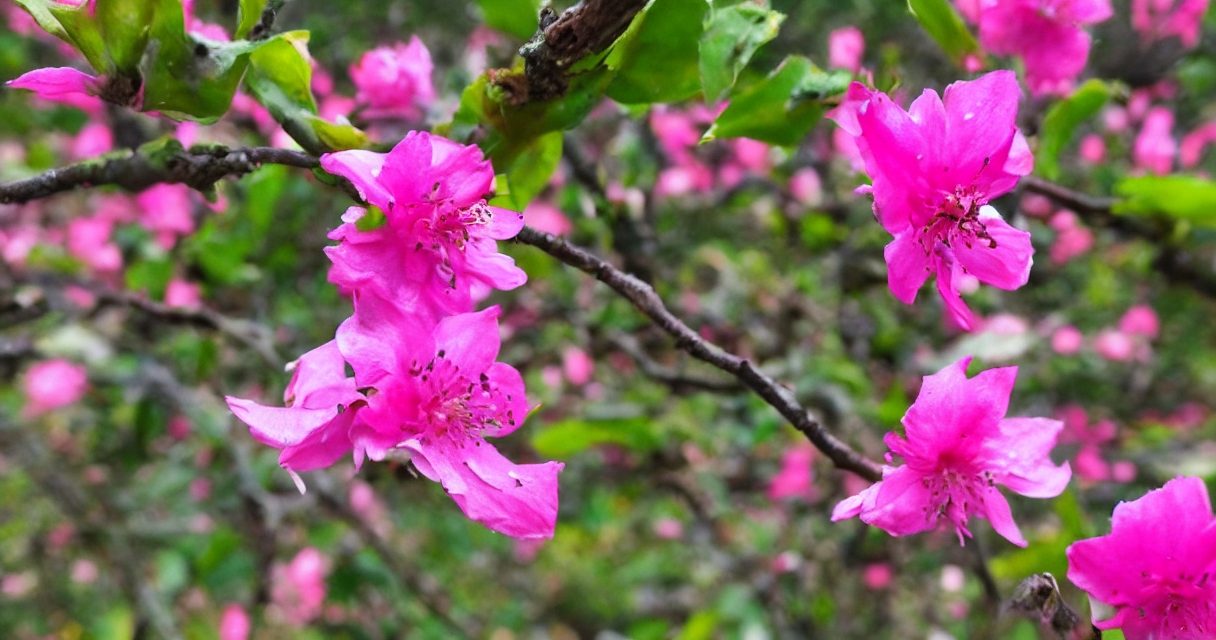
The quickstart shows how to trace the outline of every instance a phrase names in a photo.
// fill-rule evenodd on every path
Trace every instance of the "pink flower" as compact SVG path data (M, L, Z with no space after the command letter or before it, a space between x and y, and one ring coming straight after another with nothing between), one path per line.
M414 465L423 476L440 483L467 516L498 532L519 538L552 538L557 512L557 475L565 465L556 462L516 465L501 455L484 437L504 437L517 429L529 412L522 376L512 366L495 362L500 346L498 325L499 307L445 318L431 329L421 325L416 317L403 315L395 306L373 297L356 297L356 314L339 327L337 343L354 370L358 387L373 389L351 430L357 461L364 455L379 461L391 447L411 451Z
M1210 579L1216 568L1216 523L1204 482L1197 477L1178 477L1132 502L1121 502L1114 509L1110 534L1076 542L1067 549L1068 578L1093 599L1116 609L1112 618L1099 620L1096 613L1093 623L1101 630L1121 629L1127 640L1205 640L1216 635L1216 580Z
M803 443L785 450L780 470L770 481L767 493L769 499L776 502L788 499L815 500L819 494L813 483L813 473L812 464L815 448L808 443Z
M1074 355L1080 351L1083 341L1083 334L1074 326L1070 325L1066 325L1056 330L1052 335L1051 341L1052 349L1057 353L1061 355Z
M1069 405L1058 410L1056 416L1064 423L1064 430L1059 438L1059 443L1076 443L1081 445L1073 459L1074 467L1078 476L1085 482L1099 482L1111 479L1111 464L1106 461L1102 454L1102 448L1116 438L1117 426L1112 421L1104 420L1089 425L1087 412L1079 405Z
M1129 309L1119 321L1119 330L1126 334L1134 336L1142 336L1150 340L1154 340L1158 337L1160 330L1160 323L1157 315L1149 305L1135 305Z
M573 230L573 225L561 210L555 206L543 200L534 200L525 207L524 215L525 223L538 230L558 236L568 236Z
M907 438L891 432L884 439L892 452L905 458L905 466L883 466L883 480L836 505L832 521L859 516L863 521L898 536L936 529L942 517L953 525L962 544L971 534L966 525L971 514L988 519L998 533L1019 547L1027 544L1013 519L1008 502L995 487L1000 483L1025 496L1044 498L1060 495L1072 475L1068 464L1056 467L1048 457L1063 426L1059 421L1042 418L1004 418L1017 372L1017 366L987 370L970 379L966 377L969 356L933 375L926 376L920 394L902 420Z
M568 347L562 353L562 366L566 379L576 386L582 386L590 382L594 373L594 362L585 350L574 347Z
M471 311L475 300L483 299L492 289L511 290L526 282L526 274L508 257L497 252L496 241L515 237L525 222L522 214L487 205L485 198L491 191L495 172L475 146L464 146L424 132L411 132L388 154L357 150L327 154L320 159L325 170L350 179L368 203L383 210L388 223L368 231L359 231L358 221L365 213L354 207L343 217L344 223L329 235L341 244L325 249L333 264L329 277L347 296L356 292L377 296L435 320L443 316Z
M219 640L247 640L251 630L251 624L248 616L242 607L236 604L229 604L224 609L219 626Z
M1177 150L1177 145L1171 133L1174 120L1173 113L1166 107L1154 107L1148 111L1141 130L1135 140L1133 148L1133 158L1136 166L1159 175L1165 175L1170 173Z
M828 37L829 57L829 66L833 68L846 69L856 74L860 71L865 49L865 43L863 35L859 29L853 26L848 26L830 32Z
M289 472L303 493L304 486L297 473L330 466L353 448L350 432L358 409L366 404L366 399L357 391L354 378L345 377L345 362L334 340L305 354L289 367L294 367L293 376L284 393L284 408L266 407L248 400L226 397L228 405L235 415L250 428L251 435L261 443L281 450L279 465Z
M298 627L302 627L320 615L326 594L325 575L325 559L317 549L309 547L300 551L288 566L276 565L272 570L271 600L279 609L289 624Z
M1093 232L1078 223L1076 215L1072 211L1063 210L1054 215L1048 224L1058 232L1050 251L1050 258L1054 264L1063 265L1073 258L1085 253L1093 246L1094 238Z
M1102 163L1106 156L1106 144L1101 135L1092 133L1083 137L1080 143L1079 151L1079 155L1085 162L1096 165Z
M87 388L87 373L84 367L61 358L37 363L26 372L24 388L26 399L23 416L32 418L75 403L83 397Z
M1177 36L1186 48L1193 48L1198 44L1203 18L1208 6L1208 0L1132 0L1132 14L1131 21L1134 28L1141 33L1142 39L1147 43L1173 36Z
M1130 335L1114 329L1105 329L1095 337L1094 348L1100 356L1108 360L1120 362L1129 360L1133 357L1136 345Z
M982 45L996 55L1014 55L1022 58L1026 69L1026 82L1034 94L1067 94L1071 89L1074 80L1085 67L1091 42L1090 37L1081 27L1103 21L1114 15L1109 0L980 0L979 31Z
M957 282L964 274L974 275L979 281L1011 291L1027 283L1033 254L1029 233L1010 227L987 202L1013 189L1020 176L1028 174L1034 163L1025 140L1014 126L1020 92L1012 72L998 70L974 81L953 83L946 89L944 102L935 91L927 90L905 112L885 95L853 82L845 102L831 115L842 128L855 137L871 179L875 215L894 239L885 250L890 288L897 299L910 304L930 275L936 272L938 288L951 318L963 329L972 329L973 315L959 295Z
M889 586L893 580L893 571L890 563L873 563L866 566L863 572L863 581L866 586L873 590L885 589Z
M1192 168L1199 164L1205 147L1216 142L1216 121L1206 123L1183 137L1179 150L1180 162L1183 168Z
M811 167L806 167L797 171L790 177L789 186L791 194L798 202L808 207L815 207L823 205L823 190L821 178L816 170Z
M155 235L159 245L167 250L172 248L178 236L194 232L193 205L190 199L190 188L181 184L160 184L149 188L135 197L140 209L140 223Z
M102 273L115 273L122 267L122 255L118 246L110 242L113 224L110 220L98 216L90 218L75 218L69 224L67 230L67 249L70 254L77 258L95 272Z
M656 536L665 540L677 540L683 537L684 533L684 529L683 524L679 520L672 518L661 518L653 523L653 529Z
M164 301L167 306L185 308L197 308L201 306L201 289L200 285L176 278L173 278L167 285L164 296Z
M433 66L429 52L418 36L413 36L408 44L398 43L391 47L380 47L368 52L348 72L357 89L356 102L365 108L364 114L371 118L419 118L421 111L435 98L431 77Z
M101 103L96 97L100 93L104 79L67 67L59 68L46 68L34 70L6 83L10 87L32 91L41 98L48 101L75 106L83 101L90 104L96 101L99 108Z
M69 154L73 160L83 160L95 157L113 150L113 137L109 126L95 122L86 125L71 142Z

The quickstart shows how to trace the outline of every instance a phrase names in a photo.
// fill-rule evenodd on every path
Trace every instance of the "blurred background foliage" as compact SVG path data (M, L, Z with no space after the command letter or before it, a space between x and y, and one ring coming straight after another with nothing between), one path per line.
M491 299L504 306L504 360L523 371L536 411L516 435L498 444L512 460L564 460L557 536L544 544L515 542L465 519L435 483L420 481L405 460L307 473L308 494L299 496L271 450L254 442L221 402L225 393L273 403L289 379L281 365L329 339L351 307L326 280L325 236L350 202L303 171L273 165L220 188L227 209L211 214L195 201L198 230L166 252L137 224L115 231L125 268L109 286L161 300L174 277L200 284L206 306L239 324L217 331L119 305L73 306L65 291L88 272L53 241L34 247L23 270L0 277L0 403L0 635L7 638L215 637L223 609L233 603L249 611L257 638L680 638L1039 638L1036 623L997 615L976 568L983 548L1003 599L1030 573L1065 574L1064 546L1106 531L1110 508L1182 473L1216 478L1210 400L1216 392L1212 290L1160 267L1164 253L1212 270L1212 217L1178 221L1147 208L1137 220L1166 231L1145 239L1115 217L1092 223L1093 247L1066 262L1048 258L1060 235L1019 191L993 204L1033 236L1038 253L1030 284L1015 293L983 288L968 300L992 322L967 336L944 327L935 295L907 307L890 297L881 254L887 238L854 188L865 179L832 146L832 123L821 123L795 147L764 149L762 166L731 185L665 197L654 186L671 162L657 136L649 108L606 103L564 138L566 156L537 199L569 220L571 241L648 274L669 307L709 339L760 364L817 412L832 431L875 459L927 374L968 353L977 356L971 371L1012 363L1021 367L1010 415L1050 416L1074 404L1120 428L1101 455L1135 465L1132 479L1082 481L1055 500L1010 500L1031 547L1016 550L979 522L966 549L948 531L897 539L856 522L829 523L830 508L860 485L815 456L813 484L795 497L769 497L785 453L805 445L776 413L721 373L686 358L624 300L528 246L500 243L530 275L526 287ZM367 50L418 35L432 52L438 97L427 123L446 124L479 72L467 44L499 2L370 0L342 3L293 0L278 14L277 28L310 30L310 52L344 95L353 91L345 70ZM965 77L898 1L774 2L785 23L739 76L743 88L759 83L790 53L825 66L829 31L856 24L866 37L865 64L877 84L913 95ZM1109 105L1126 105L1133 91L1172 77L1178 132L1216 117L1216 26L1210 11L1199 49L1141 51L1127 24L1127 6L1116 3L1117 17L1098 28L1090 69L1109 84ZM78 109L41 105L22 92L0 91L0 178L12 181L68 162L70 141L90 122ZM1096 107L1059 142L1058 180L1090 194L1109 195L1130 172L1130 134L1105 131ZM88 365L88 393L81 402L34 419L22 419L22 377L34 361L61 356ZM1125 362L1099 356L1092 341L1136 305L1150 305L1160 318L1160 335ZM304 622L291 617L284 567L309 546L323 554L325 604ZM34 218L51 230L98 206L97 193L79 191L26 207L0 208L0 225ZM63 61L54 44L0 30L0 80ZM486 52L489 66L507 68L530 25L512 15ZM166 121L110 110L115 139L155 137L172 130ZM265 144L266 138L237 117L207 128L205 138L235 146ZM704 165L719 172L740 150L721 139L690 151ZM1078 140L1091 131L1105 137L1108 160L1097 167L1078 159ZM1052 99L1025 100L1021 118L1028 136L1040 134ZM235 24L236 1L198 2L199 17L227 26ZM818 198L796 198L790 178L809 166L823 181ZM1065 324L1077 327L1087 340L1075 355L1053 350L1052 337ZM1078 453L1076 441L1056 449L1060 461ZM1084 610L1083 596L1064 584L1071 602ZM1194 173L1216 169L1210 157Z

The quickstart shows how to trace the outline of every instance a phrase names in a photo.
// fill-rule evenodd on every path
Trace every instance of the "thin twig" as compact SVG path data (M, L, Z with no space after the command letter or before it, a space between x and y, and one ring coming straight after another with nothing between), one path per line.
M676 340L677 348L736 377L785 417L839 468L852 471L872 481L881 480L881 467L826 431L792 395L790 391L762 372L746 359L727 352L707 341L668 310L653 288L633 276L618 269L596 256L553 235L525 227L515 240L537 247L566 264L590 274L633 303L635 307Z
M727 393L737 392L744 389L738 380L726 379L722 380L688 374L665 366L651 359L641 346L636 338L629 335L622 334L609 336L609 340L613 345L632 358L638 365L646 376L666 384L674 388L696 388L708 391Z

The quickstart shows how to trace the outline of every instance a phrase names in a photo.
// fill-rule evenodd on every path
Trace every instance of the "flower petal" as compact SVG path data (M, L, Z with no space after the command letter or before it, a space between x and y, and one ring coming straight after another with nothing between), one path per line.
M983 500L982 515L988 519L997 533L1019 547L1027 547L1028 545L1012 516L1010 505L1004 496L995 487L988 487L980 493Z
M434 330L436 350L445 351L445 357L458 366L471 379L488 370L495 362L501 345L498 324L502 309L496 305L479 312L462 314L442 319Z
M958 243L953 247L955 258L960 266L983 283L1007 290L1014 290L1026 284L1033 261L1032 257L1034 252L1029 233L1012 227L1005 222L993 208L986 206L981 211L980 222L984 224L992 242L986 244L982 238L969 245Z
M329 173L347 178L356 188L364 200L387 211L393 201L393 196L380 179L386 160L386 154L362 150L348 150L323 155L320 159L321 167Z
M985 456L990 462L990 469L999 471L997 482L1022 495L1035 498L1048 498L1057 496L1065 489L1071 477L1071 468L1067 462L1058 466L1053 463L1049 456L1063 427L1063 422L1044 418L1009 418L1000 421L1000 438L990 438L985 444Z
M923 236L917 229L909 229L896 235L893 241L885 247L884 256L888 266L888 283L893 295L903 303L912 304L915 300L917 293L931 274L932 264L924 246L917 240Z

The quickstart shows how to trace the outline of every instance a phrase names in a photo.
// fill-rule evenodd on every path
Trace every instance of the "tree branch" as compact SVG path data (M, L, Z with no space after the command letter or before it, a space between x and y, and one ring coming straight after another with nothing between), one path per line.
M302 152L266 147L231 149L221 146L196 146L187 150L176 144L157 141L136 150L111 153L96 159L50 170L30 178L0 184L0 204L19 204L84 187L114 185L131 192L138 192L160 183L183 184L203 192L210 191L219 180L229 176L242 176L254 171L264 164L278 164L300 168L312 169L320 166L317 158Z
M852 471L872 481L881 480L881 466L854 450L831 434L801 406L789 391L745 359L727 352L707 341L668 310L653 288L633 276L618 269L590 253L550 234L525 227L515 240L537 247L568 265L590 274L633 303L635 307L676 340L676 346L694 357L733 375L777 410L839 468Z

